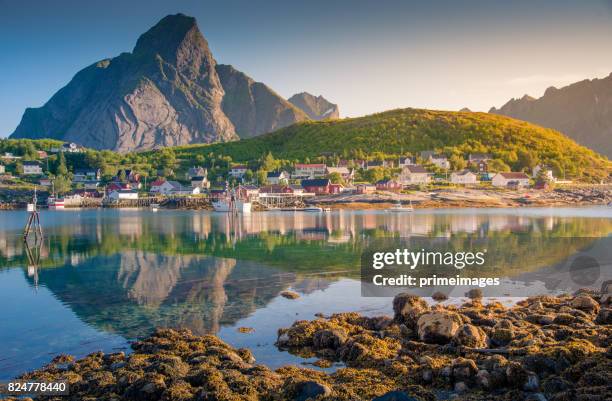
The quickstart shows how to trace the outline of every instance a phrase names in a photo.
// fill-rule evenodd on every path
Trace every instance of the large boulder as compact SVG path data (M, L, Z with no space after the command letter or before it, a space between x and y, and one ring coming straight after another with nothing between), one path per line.
M587 295L580 295L573 299L570 304L573 308L590 312L594 313L598 313L600 308L598 302L591 297Z
M428 343L447 344L456 335L463 323L460 315L454 312L446 311L434 311L423 314L419 318L417 324L418 333L420 340Z

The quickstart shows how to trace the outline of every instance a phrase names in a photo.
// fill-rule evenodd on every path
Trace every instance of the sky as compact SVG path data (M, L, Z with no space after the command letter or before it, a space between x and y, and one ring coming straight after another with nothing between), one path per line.
M99 60L132 50L138 37L167 14L182 13L196 17L201 31L208 41L218 63L231 64L256 80L263 82L285 97L304 91L320 95L339 105L342 117L353 117L395 108L410 107L451 110L467 107L474 111L486 111L493 106L499 107L510 99L528 94L539 98L548 86L560 87L579 80L605 77L612 72L612 0L512 0L414 1L402 0L318 0L300 1L234 0L214 1L200 0L148 1L0 0L0 138L10 135L18 124L26 107L40 107L81 69Z

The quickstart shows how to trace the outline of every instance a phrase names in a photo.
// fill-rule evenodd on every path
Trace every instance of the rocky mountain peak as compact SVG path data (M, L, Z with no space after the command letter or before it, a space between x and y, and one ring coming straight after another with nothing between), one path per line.
M288 101L305 112L311 119L316 120L332 119L339 118L339 109L337 105L330 102L322 96L315 96L307 92L302 92L292 96Z
M206 40L198 28L195 18L179 14L167 16L139 37L132 53L123 53L116 57L97 62L79 72L42 107L26 109L19 125L12 134L12 138L51 138L75 142L87 147L125 152L152 149L167 146L228 141L269 132L308 118L303 112L265 85L230 67L218 67Z

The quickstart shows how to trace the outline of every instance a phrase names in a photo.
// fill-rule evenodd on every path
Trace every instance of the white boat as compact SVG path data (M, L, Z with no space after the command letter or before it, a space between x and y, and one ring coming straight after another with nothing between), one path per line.
M413 212L413 208L411 204L407 206L402 205L401 202L398 201L391 207L387 209L387 211L392 212L402 213L405 212Z
M234 211L238 213L250 213L252 204L247 201L237 200L233 201L228 199L219 199L213 201L212 205L215 211L220 212L232 212Z
M159 208L159 204L155 203L151 203L150 205L150 209L154 212L157 212Z
M57 198L52 196L47 199L47 206L51 209L64 209L65 203L65 202L63 198Z
M308 212L323 212L323 209L319 207L307 207L301 210Z

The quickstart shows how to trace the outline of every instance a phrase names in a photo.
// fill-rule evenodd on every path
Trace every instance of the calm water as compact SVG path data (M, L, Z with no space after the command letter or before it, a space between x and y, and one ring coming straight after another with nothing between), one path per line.
M504 279L507 291L520 287L521 296L543 292L562 292L588 285L596 286L611 276L609 238L612 231L612 210L604 207L567 209L492 209L424 210L409 214L345 211L322 214L296 213L256 213L238 219L209 212L125 210L42 211L45 236L42 246L24 246L20 236L26 212L0 212L0 381L44 364L59 352L81 356L97 350L128 350L129 342L150 333L155 326L186 327L199 334L215 333L236 347L251 347L258 361L272 367L311 362L275 349L276 330L298 319L312 319L317 312L360 311L367 314L390 313L390 298L361 297L360 254L379 238L420 239L446 244L474 243L487 238L512 264L499 263L499 271L493 272ZM572 270L567 261L586 248L598 261L597 270ZM289 301L278 294L287 288L300 293L301 298ZM567 247L557 238L580 238L578 247ZM255 331L249 334L238 333L237 327L252 327ZM422 295L427 296L433 289L424 289ZM451 295L463 295L459 289Z

